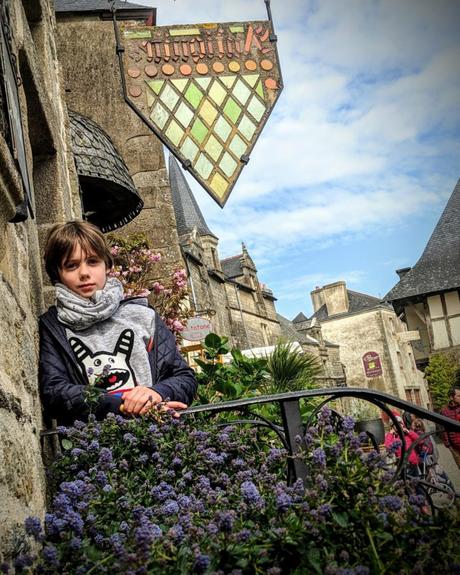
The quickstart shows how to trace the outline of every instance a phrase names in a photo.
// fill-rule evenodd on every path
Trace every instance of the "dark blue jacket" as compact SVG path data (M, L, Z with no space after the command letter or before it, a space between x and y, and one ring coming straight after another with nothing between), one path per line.
M88 417L88 407L83 396L87 382L80 369L66 336L65 326L58 320L56 307L52 306L48 311L39 318L40 338L40 366L39 373L41 396L46 416L57 420L59 424L70 425L77 419L84 420ZM194 373L178 351L174 335L156 313L156 320L153 349L148 353L153 383L152 388L165 399L182 402L188 405L193 401L197 385ZM103 419L109 412L119 413L121 398L107 393L101 390L101 396L95 411L96 418ZM136 301L127 299L122 301L120 305L127 305Z

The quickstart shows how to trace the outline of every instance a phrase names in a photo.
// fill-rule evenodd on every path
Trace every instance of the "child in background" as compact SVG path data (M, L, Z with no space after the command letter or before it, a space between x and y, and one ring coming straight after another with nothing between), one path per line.
M87 418L89 410L85 397L86 386L91 385L100 393L94 414L100 419L111 413L122 413L131 416L141 416L159 402L171 409L185 409L193 400L197 385L193 371L186 363L178 351L174 336L144 298L123 299L123 286L117 279L106 276L114 263L103 235L97 227L85 221L72 221L54 226L49 234L44 255L46 270L56 290L56 304L40 317L40 385L45 414L65 425Z
M400 458L402 453L401 444L401 439L392 420L390 424L390 430L385 435L384 445L388 449L392 449L397 458ZM396 419L400 424L403 429L405 450L407 452L412 444L419 438L418 434L414 431L406 428L402 418L399 414L395 414ZM419 475L419 467L420 460L415 448L409 453L407 470L407 474L415 477Z

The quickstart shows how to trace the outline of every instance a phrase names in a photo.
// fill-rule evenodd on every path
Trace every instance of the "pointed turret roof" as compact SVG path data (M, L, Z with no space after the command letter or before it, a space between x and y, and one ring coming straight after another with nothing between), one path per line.
M302 313L304 312L299 312L296 317L292 320L292 323L298 323L306 321L308 321L308 318Z
M169 176L172 198L176 219L178 235L180 236L191 233L195 229L199 235L210 235L216 237L209 228L196 201L191 189L186 180L182 170L174 156L170 153L169 158Z
M420 258L414 267L408 271L404 270L404 275L399 282L384 298L388 301L394 301L452 289L460 287L460 180L459 180Z

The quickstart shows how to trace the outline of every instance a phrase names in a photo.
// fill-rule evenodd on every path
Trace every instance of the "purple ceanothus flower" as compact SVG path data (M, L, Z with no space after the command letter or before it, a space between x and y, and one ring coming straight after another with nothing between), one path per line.
M355 422L353 418L349 416L344 416L342 420L342 428L345 432L349 432L354 430Z
M89 443L88 447L88 451L92 452L96 452L99 450L100 446L98 441L97 440L93 440Z
M389 509L391 511L399 511L402 507L402 501L400 497L391 495L387 495L389 496L384 496L380 498L380 506L383 508Z
M69 546L71 550L76 551L80 549L82 545L82 541L81 538L77 537L73 536L75 537L72 537L69 543Z
M323 449L318 447L313 451L312 456L312 460L314 464L323 467L327 466L326 465L326 455Z
M57 566L59 565L59 561L58 554L56 547L51 545L46 545L48 546L45 546L42 552L43 560L51 566Z
M99 465L102 470L109 470L114 468L113 457L113 455L112 450L106 447L102 447L104 448L101 448L98 461Z
M210 564L210 559L208 555L201 554L196 558L194 563L193 570L196 573L203 573L206 571Z
M185 536L185 534L183 528L180 524L177 524L170 528L167 533L168 537L170 537L175 543L179 543L184 540Z
M154 541L162 536L161 528L157 525L146 520L143 520L141 526L136 529L134 534L135 536L136 543L140 549L144 550L148 550L151 546Z
M166 516L168 516L176 514L179 512L179 507L178 503L174 500L167 500L161 509L161 513Z
M21 572L26 568L32 565L33 563L33 559L31 555L27 554L25 554L18 556L14 561L14 566L17 573Z
M236 534L235 536L237 541L239 542L243 542L247 541L250 537L251 536L251 532L249 529L245 528L242 529L242 530L237 533Z
M220 530L224 532L228 532L232 531L234 523L235 515L235 511L224 511L222 512L218 512L217 517L217 524Z
M252 481L246 481L241 484L240 489L241 495L242 493L243 498L248 504L253 505L260 507L264 505L264 500L260 495L259 491L256 486Z
M130 445L136 445L138 442L138 440L133 434L129 433L125 433L123 436L123 440Z
M27 534L33 536L36 540L40 540L42 533L42 527L41 522L39 518L35 516L30 517L26 518L24 526Z

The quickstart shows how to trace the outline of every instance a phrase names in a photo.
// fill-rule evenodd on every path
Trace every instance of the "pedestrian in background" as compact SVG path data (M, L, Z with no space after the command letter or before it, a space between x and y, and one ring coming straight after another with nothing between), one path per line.
M441 410L441 415L442 415L460 423L460 370L457 374L457 381L455 385L451 390L449 394L450 399L448 405ZM460 432L444 431L443 436L444 445L449 448L458 467L460 470Z

